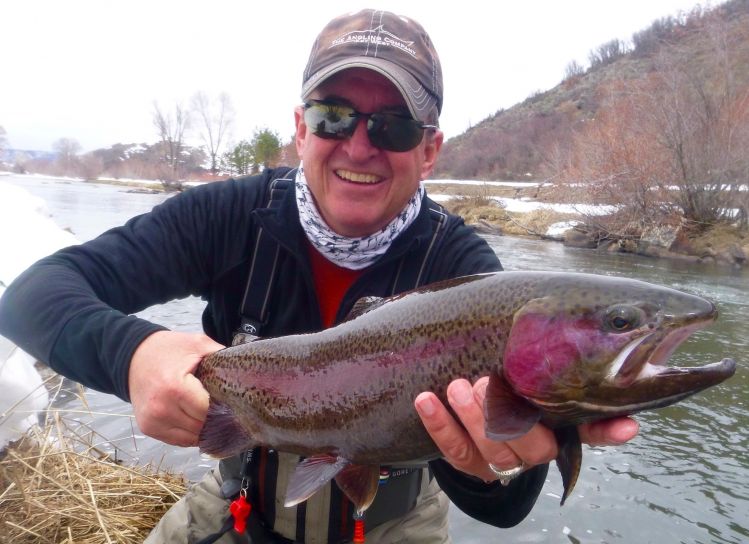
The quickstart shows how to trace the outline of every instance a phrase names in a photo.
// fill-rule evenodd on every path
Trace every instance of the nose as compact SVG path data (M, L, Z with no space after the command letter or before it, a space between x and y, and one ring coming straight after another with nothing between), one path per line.
M368 119L364 118L357 119L357 124L353 135L342 143L345 152L349 155L352 160L362 162L376 155L380 150L372 145L366 130Z

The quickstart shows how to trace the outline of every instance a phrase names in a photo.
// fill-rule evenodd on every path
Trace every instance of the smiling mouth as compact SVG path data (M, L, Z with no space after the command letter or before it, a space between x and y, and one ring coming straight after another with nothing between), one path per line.
M385 178L373 174L361 173L340 169L335 171L336 175L343 180L351 183L369 185L377 184Z

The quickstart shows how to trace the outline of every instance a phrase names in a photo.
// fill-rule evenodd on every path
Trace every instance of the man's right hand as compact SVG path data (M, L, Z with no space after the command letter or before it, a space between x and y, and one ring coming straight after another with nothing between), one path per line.
M209 394L192 374L203 357L225 347L203 334L168 331L158 331L147 337L138 347L132 357L128 378L130 397L138 426L144 434L169 444L183 446L195 446L208 410Z

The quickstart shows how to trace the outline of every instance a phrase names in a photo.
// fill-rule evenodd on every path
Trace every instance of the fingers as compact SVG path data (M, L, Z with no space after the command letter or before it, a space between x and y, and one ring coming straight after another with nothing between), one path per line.
M489 467L476 467L477 456L480 460L480 454L467 433L449 413L445 407L433 393L425 392L418 395L415 400L415 406L427 431L433 439L447 461L457 469L467 473L477 475Z
M521 461L527 466L531 466L546 463L556 458L558 451L554 433L544 425L536 424L523 436L503 443L492 440L486 437L485 430L485 423L483 409L488 377L478 379L473 388L475 404L481 408L481 419L480 424L473 427L472 437L477 433L476 439L480 439L479 446L487 459L494 454L496 461L489 461L499 468L505 469L514 468ZM506 461L496 456L508 450L512 453ZM497 453L497 444L504 444L507 448Z
M205 420L209 404L209 397L208 393L203 387L200 381L192 374L186 374L183 379L183 386L179 402L180 409L190 418L196 420L202 427L202 422Z
M497 442L486 437L483 410L483 402L487 379L481 379L473 387L465 380L456 380L449 385L447 392L448 402L460 420L458 422L433 393L422 393L415 399L415 406L427 430L443 454L446 460L457 469L488 481L496 480L498 476L488 467L489 463L500 469L508 469L516 467L523 463L527 466L548 462L556 456L556 443L552 432L541 425L536 425L523 437L507 442Z
M557 457L558 450L556 440L552 431L543 425L537 423L524 435L516 439L504 442L494 441L486 437L483 405L488 378L480 378L473 387L467 380L455 380L447 388L447 399L457 419L448 410L432 392L423 392L415 398L415 406L427 431L433 439L447 461L457 469L489 481L496 480L498 476L488 467L489 463L502 470L507 470L523 464L527 467L549 462ZM585 424L578 426L581 440L589 445L618 445L632 439L638 432L638 423L627 416Z
M507 469L515 467L521 464L522 460L509 445L509 443L496 442L486 438L485 433L483 406L483 394L477 391L479 399L470 383L465 380L455 380L448 386L447 393L448 401L463 425L478 454L471 462L474 473L481 472L489 475L490 480L496 478L488 467L489 462L499 469ZM480 384L478 389L482 389Z
M587 444L596 446L617 445L622 444L632 439L638 434L639 428L639 424L631 418L627 417L619 417L606 420L583 424L578 427L581 441Z
M204 335L160 331L146 338L136 350L130 363L129 378L130 395L138 426L147 435L172 445L189 446L196 445L208 409L209 397L202 385L192 373L204 356L224 347Z

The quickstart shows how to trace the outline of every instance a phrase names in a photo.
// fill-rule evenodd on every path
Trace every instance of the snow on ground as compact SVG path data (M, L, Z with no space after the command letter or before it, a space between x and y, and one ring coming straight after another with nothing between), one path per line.
M11 281L35 261L61 248L79 243L74 234L64 230L54 222L44 200L31 194L21 187L0 181L0 296ZM0 451L9 442L18 438L30 427L37 422L37 414L47 406L48 394L34 365L36 360L6 339L0 336L0 436Z
M573 228L581 222L577 221L565 221L551 224L548 228L545 234L549 237L560 240L564 239L564 233Z
M43 385L41 377L34 366L35 359L4 338L0 336L0 390L2 394L0 398L0 452L10 442L16 440L32 426L37 423L38 413L46 407L49 401L47 389ZM4 288L0 287L0 294Z
M457 185L480 186L484 185L493 186L499 186L519 188L532 187L536 187L542 185L549 185L542 182L503 181L491 181L469 180L441 179L435 180L425 180L424 184L450 184Z
M50 254L60 248L79 243L72 233L64 230L52 220L51 215L44 200L32 195L22 188L0 180L0 284L7 285L19 274L40 258Z
M501 204L508 212L525 213L541 209L547 209L562 213L567 213L585 215L603 215L611 213L616 210L614 206L606 206L582 204L577 204L545 203L523 199L516 199L501 197L490 197L494 200ZM430 198L438 202L446 202L456 195L436 194L429 193Z

